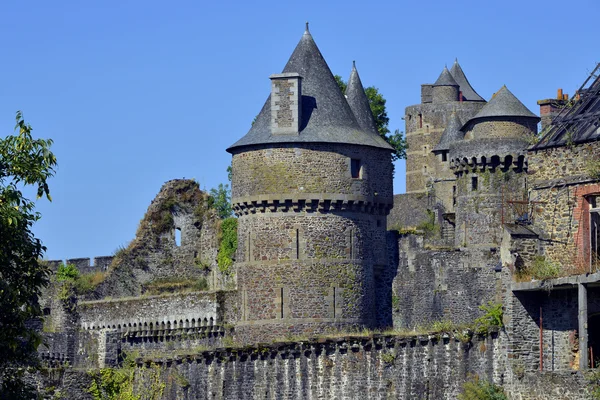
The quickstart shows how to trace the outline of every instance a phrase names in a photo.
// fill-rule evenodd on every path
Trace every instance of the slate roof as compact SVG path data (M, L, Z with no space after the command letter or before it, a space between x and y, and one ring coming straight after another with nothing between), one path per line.
M442 72L436 81L433 85L434 86L459 86L459 85L453 77L449 71L446 66L445 66Z
M600 140L600 75L594 76L600 69L600 64L597 64L595 69L579 90L579 99L574 98L569 101L570 106L565 107L553 120L549 128L543 132L542 139L535 145L530 148L533 150L541 149L551 147L563 146L569 143L581 143L591 141ZM591 80L591 85L587 85Z
M486 101L480 95L476 93L472 86L470 84L460 65L456 59L450 71L450 73L454 79L460 87L459 89L462 93L464 101Z
M451 143L464 139L464 134L461 130L462 124L459 117L456 112L452 112L447 125L443 132L441 136L440 141L433 149L434 152L441 151L449 151Z
M539 121L541 119L529 110L526 106L511 93L506 86L503 86L478 113L463 126L464 129L467 124L478 119L494 117L520 117L533 118Z
M348 82L346 90L346 99L361 129L366 132L379 136L369 102L354 62Z
M307 28L282 72L284 73L298 73L302 78L302 119L299 135L271 135L271 124L270 95L248 133L226 150L231 152L238 147L262 144L283 143L313 143L317 142L357 144L381 148L392 151L392 147L382 138L362 129L356 119L346 99L342 93L321 53Z

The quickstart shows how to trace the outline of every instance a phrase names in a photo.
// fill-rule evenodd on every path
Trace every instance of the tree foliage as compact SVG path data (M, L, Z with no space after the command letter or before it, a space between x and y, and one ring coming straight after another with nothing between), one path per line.
M210 189L209 206L215 209L220 218L223 219L231 217L233 213L230 198L231 200L231 193L228 184L224 184L220 183L218 188L214 188Z
M365 88L365 93L367 97L375 122L376 127L379 134L396 150L392 156L392 161L406 158L406 149L407 147L406 140L403 134L400 130L396 129L393 134L390 134L389 125L389 117L387 116L386 101L377 88L373 86ZM345 93L348 84L338 75L334 75L335 79L342 92Z
M45 249L40 240L36 238L31 230L33 223L40 219L40 214L35 211L35 202L25 197L22 190L31 186L36 190L38 199L44 196L51 201L50 193L47 181L54 173L56 158L50 150L52 140L34 139L31 134L32 127L24 121L21 112L17 112L15 132L19 133L0 139L0 381L2 381L2 395L6 396L8 392L21 390L17 382L25 367L27 361L33 361L36 350L41 341L40 335L27 323L41 316L41 309L38 301L42 288L48 284L49 269L41 260Z

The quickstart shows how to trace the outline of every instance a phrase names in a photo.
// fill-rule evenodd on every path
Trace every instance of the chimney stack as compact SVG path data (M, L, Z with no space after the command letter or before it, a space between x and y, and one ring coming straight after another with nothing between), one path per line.
M554 117L559 114L561 110L568 102L568 95L563 93L563 89L557 89L557 97L554 99L548 99L540 100L536 103L540 106L540 113L542 128L542 130L546 129L551 123Z
M285 73L281 74L274 74L270 76L271 82L271 122L272 134L277 135L298 135L300 130L301 120L302 102L301 85L302 77L296 73Z

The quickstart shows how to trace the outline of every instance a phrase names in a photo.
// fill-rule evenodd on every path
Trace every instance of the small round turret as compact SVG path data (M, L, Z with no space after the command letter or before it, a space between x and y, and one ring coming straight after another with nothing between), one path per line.
M453 77L447 67L444 67L442 72L433 86L432 93L432 99L433 103L441 103L459 101L459 85Z

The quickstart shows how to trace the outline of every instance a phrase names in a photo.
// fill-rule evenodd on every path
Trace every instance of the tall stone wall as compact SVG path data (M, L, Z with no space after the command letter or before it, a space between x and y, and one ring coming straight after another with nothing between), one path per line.
M423 247L423 237L415 235L400 235L398 239L399 255L397 273L393 282L393 320L395 328L404 329L427 326L437 321L450 321L458 324L471 322L482 314L478 307L491 301L500 302L502 289L500 275L498 271L499 252L488 251L442 251L428 250Z
M586 228L589 223L589 205L585 196L600 193L599 177L594 175L594 164L600 160L600 141L528 152L528 156L531 169L529 179L530 199L534 201L534 227L543 240L543 252L548 259L561 264L569 273L581 273L589 271L589 249L585 249L589 242L589 232Z

